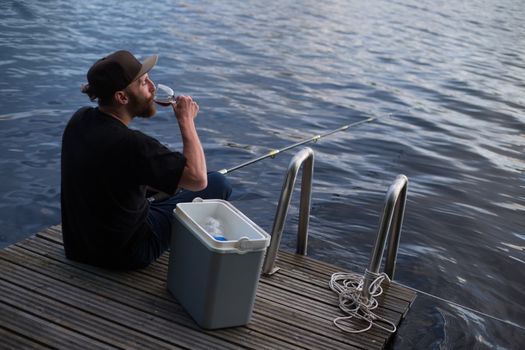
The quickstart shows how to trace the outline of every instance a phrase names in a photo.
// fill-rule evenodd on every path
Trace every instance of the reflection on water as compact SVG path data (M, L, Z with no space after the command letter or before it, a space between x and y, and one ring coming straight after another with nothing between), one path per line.
M452 2L375 1L228 1L205 3L147 2L129 1L116 8L98 0L86 3L62 1L34 2L13 0L0 2L0 100L3 106L0 115L0 245L5 246L59 221L60 139L64 125L75 109L90 102L78 91L89 66L101 56L117 49L128 49L144 57L154 52L160 55L159 65L150 73L154 81L174 87L177 94L193 94L202 108L197 122L211 169L226 168L296 141L370 116L391 116L315 143L316 159L309 254L344 267L364 269L373 244L386 189L400 172L409 176L409 195L396 276L401 282L524 326L525 320L523 271L525 260L525 136L525 8L520 0ZM500 347L512 348L525 341L525 331L421 295L400 330L393 345L397 348ZM236 186L235 205L268 231L271 226L285 168L291 154L260 162L230 175ZM136 121L134 125L174 148L181 147L176 124L169 112L163 110L151 121ZM298 197L294 199L283 245L293 248Z

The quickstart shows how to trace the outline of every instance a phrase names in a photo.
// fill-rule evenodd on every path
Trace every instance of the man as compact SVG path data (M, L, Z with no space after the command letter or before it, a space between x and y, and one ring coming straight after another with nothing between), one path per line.
M89 69L87 76L88 84L81 89L93 100L98 99L98 108L86 107L79 109L68 123L63 134L61 166L61 204L64 247L67 258L102 267L118 269L143 268L159 257L169 246L171 230L172 212L178 202L191 201L196 197L207 198L227 199L231 192L231 187L223 175L216 173L207 174L205 156L194 123L199 107L189 96L178 96L172 106L181 134L183 146L183 153L170 151L155 139L128 127L135 117L151 118L157 111L154 102L155 86L147 74L157 61L157 55L149 57L142 64L128 51L118 51L99 60ZM146 198L147 187L173 195L165 201L150 203Z

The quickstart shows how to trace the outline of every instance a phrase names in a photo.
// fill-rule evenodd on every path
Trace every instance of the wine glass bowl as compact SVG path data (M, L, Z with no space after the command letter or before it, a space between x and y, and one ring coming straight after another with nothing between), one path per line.
M156 87L155 95L154 97L154 101L158 104L162 106L168 106L176 103L175 99L174 92L171 88L167 86L162 84L158 84Z

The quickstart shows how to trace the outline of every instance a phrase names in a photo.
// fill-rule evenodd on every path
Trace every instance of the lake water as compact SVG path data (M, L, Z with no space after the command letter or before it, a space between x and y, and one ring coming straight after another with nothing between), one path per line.
M501 348L517 349L525 345L525 101L525 6L521 0L424 1L307 1L222 1L218 2L128 1L109 7L110 2L95 0L85 2L3 0L0 4L0 214L0 247L11 244L60 221L60 145L62 131L71 114L79 107L91 103L78 91L92 62L116 49L127 49L142 57L158 52L159 64L150 74L154 81L172 86L178 94L192 94L202 107L197 121L210 169L229 167L310 136L368 117L388 116L312 144L316 153L309 249L311 257L363 272L375 239L386 190L399 173L409 177L408 198L396 273L399 282L500 318L502 322L420 294L392 344L395 349ZM293 152L252 165L229 175L235 186L233 203L266 230L270 231L285 170ZM181 146L177 124L170 112L162 109L154 119L131 124L176 149ZM285 249L294 249L299 196L295 193L283 241Z

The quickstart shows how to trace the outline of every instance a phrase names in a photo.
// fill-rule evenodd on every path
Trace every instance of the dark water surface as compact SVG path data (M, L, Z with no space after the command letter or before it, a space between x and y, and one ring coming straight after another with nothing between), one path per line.
M349 268L364 270L375 238L386 190L398 174L407 174L410 184L396 277L400 282L522 326L513 326L420 294L394 341L393 348L484 348L519 349L525 345L525 217L525 5L521 0L457 1L304 1L222 1L218 2L126 1L109 8L106 1L0 1L0 224L0 246L11 244L60 221L59 193L61 132L72 112L90 102L78 90L91 63L115 49L129 49L141 57L158 52L161 61L151 74L152 80L173 86L178 94L192 94L202 107L197 121L210 169L229 167L311 135L372 116L393 116L331 137L313 145L316 159L309 253L313 257ZM293 154L286 154L230 174L236 190L233 203L265 229L270 230L286 166ZM177 125L169 111L162 110L154 119L132 124L174 148L181 146ZM293 250L297 220L296 193L282 244Z

